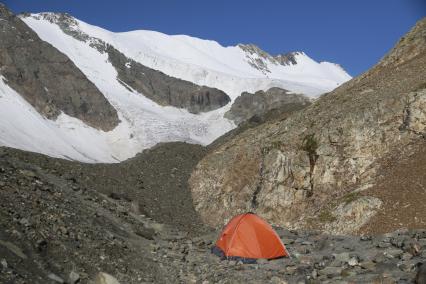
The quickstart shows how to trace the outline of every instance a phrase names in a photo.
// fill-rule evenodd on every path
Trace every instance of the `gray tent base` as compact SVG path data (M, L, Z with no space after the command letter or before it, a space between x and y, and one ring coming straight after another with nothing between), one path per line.
M225 256L224 252L219 247L215 246L213 248L212 246L211 252L221 258L221 260L231 260L240 261L245 264L253 264L257 263L257 259L240 257L236 256Z

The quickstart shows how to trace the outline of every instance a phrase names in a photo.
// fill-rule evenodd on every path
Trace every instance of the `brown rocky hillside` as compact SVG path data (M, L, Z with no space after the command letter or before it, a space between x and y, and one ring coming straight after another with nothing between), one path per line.
M323 96L310 106L282 121L273 121L245 131L212 151L198 164L191 177L190 184L196 209L207 224L219 227L237 213L253 211L275 224L292 228L313 227L336 233L348 233L355 232L382 208L387 208L388 204L385 198L378 194L360 194L356 193L374 185L383 171L383 160L404 149L404 155L408 156L415 151L414 145L424 142L426 129L426 17L398 42L388 55L371 70ZM411 224L402 222L401 227Z
M360 233L386 233L397 229L401 227L418 228L426 228L426 141L420 141L415 147L415 151L411 154L398 153L390 160L383 164L382 171L383 173L376 185L362 193L364 194L374 196L382 200L384 204L375 216L365 225L361 228Z

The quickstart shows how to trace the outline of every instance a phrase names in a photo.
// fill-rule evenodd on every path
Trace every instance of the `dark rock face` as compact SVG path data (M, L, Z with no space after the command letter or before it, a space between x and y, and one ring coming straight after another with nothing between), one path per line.
M90 126L107 131L111 130L118 125L119 121L116 111L109 103L100 91L85 76L74 64L70 59L49 44L41 40L27 25L14 15L4 6L0 4L0 74L7 80L7 84L21 95L40 113L50 119L55 119L62 112L70 116L80 119Z
M253 68L257 69L263 73L266 74L271 72L268 68L267 64L268 60L270 62L274 62L274 58L269 54L261 49L257 46L253 44L239 44L238 47L239 47L244 51L246 52L246 57L248 61L247 61ZM255 55L255 57L251 56Z
M296 54L297 56L298 52L288 52L290 53L281 54L274 57L281 65L296 65L297 63L295 56Z
M281 65L285 66L292 65L296 65L297 63L296 59L296 55L301 54L300 52L290 52L277 55L273 56L261 49L257 46L253 44L239 44L238 47L242 49L246 54L247 61L253 68L257 69L263 73L266 74L271 72L268 67L268 62L277 65Z
M97 38L91 37L78 29L78 22L68 14L55 14L47 13L41 15L46 19L58 25L62 31L80 41L87 42L94 48L103 53L107 53L109 60L118 73L117 80L129 89L131 88L141 93L148 98L161 105L170 106L187 109L191 113L205 112L220 108L230 102L228 95L219 89L196 85L191 82L186 81L169 76L161 72L147 67L127 57L111 45Z
M251 118L255 119L274 109L278 109L282 112L289 112L302 109L310 104L310 100L306 97L300 94L289 94L287 90L274 87L266 91L259 91L253 94L246 92L242 93L242 95L237 98L229 111L224 116L238 124Z
M118 72L118 78L122 84L124 83L161 105L168 105L186 109L192 113L196 113L210 111L224 106L230 102L229 96L221 90L204 86L199 86L190 82L171 77L159 71L147 67L135 61L130 59L110 45L107 45L106 53L107 51L110 61Z

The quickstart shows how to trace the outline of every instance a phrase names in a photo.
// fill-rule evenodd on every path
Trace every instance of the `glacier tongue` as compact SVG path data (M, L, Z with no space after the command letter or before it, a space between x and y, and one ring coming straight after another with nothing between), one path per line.
M192 114L185 110L161 106L143 96L143 95L120 84L117 79L117 72L108 60L108 56L86 43L64 33L53 19L56 14L36 14L22 17L23 21L38 34L41 39L51 44L70 58L89 80L93 82L117 111L121 122L113 131L105 132L88 126L79 120L62 113L56 121L47 120L39 114L18 94L0 77L0 145L13 147L59 157L87 162L118 162L131 157L142 150L161 142L182 141L193 143L208 144L221 135L235 127L234 123L223 117L224 113L230 108L230 104L217 110L199 114ZM342 68L330 63L317 63L302 52L294 56L297 64L285 66L271 60L263 59L268 71L262 71L250 64L260 58L256 53L249 54L239 47L222 47L217 42L204 40L181 35L172 36L150 31L137 31L122 33L113 33L77 20L79 30L92 37L98 38L112 45L127 56L142 64L171 76L225 91L233 100L244 91L252 92L278 87L315 97L334 88L351 78Z

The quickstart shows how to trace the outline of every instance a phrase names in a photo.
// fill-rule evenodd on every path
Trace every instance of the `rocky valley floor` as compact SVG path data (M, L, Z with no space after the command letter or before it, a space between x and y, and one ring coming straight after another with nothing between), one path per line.
M49 158L45 156L6 148L0 148L0 283L108 283L95 278L100 271L114 276L121 283L336 283L412 283L416 275L419 263L426 262L426 229L401 229L391 233L373 236L337 236L305 231L290 231L280 228L276 229L292 257L270 261L262 260L255 264L244 264L234 261L222 260L209 252L220 231L203 226L193 208L187 182L191 170L207 150L199 146L180 143L169 143L153 148L124 163L112 165L91 165Z

